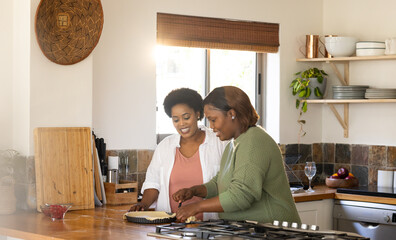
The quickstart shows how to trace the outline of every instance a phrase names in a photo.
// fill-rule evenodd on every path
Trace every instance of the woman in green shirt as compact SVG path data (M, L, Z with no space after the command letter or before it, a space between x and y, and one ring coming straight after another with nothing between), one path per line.
M196 196L207 198L197 203L182 206L177 212L177 220L182 221L201 212L219 212L219 218L233 220L252 220L264 223L272 222L276 220L301 223L291 194L280 151L278 145L266 132L262 127L256 125L259 116L251 104L248 96L239 87L225 86L214 89L204 100L204 113L209 122L212 129L221 140L230 140L222 156L220 170L216 176L207 183L180 190L172 196L175 201L182 202Z

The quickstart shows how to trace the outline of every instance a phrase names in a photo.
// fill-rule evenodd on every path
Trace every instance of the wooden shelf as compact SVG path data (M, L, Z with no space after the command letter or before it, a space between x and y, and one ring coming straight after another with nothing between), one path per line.
M346 57L326 58L314 58L308 59L310 58L304 58L296 59L297 62L336 62L355 61L364 61L383 60L396 60L396 55L384 55L382 56L371 56L359 57L355 56L351 57Z
M312 104L327 104L334 114L337 119L344 130L344 137L348 139L349 125L349 104L364 103L396 103L396 99L319 99L317 100L306 100L307 103ZM396 60L396 55L384 55L382 56L371 56L359 57L355 56L351 57L321 58L311 58L313 59L304 58L296 59L297 62L324 62L329 64L332 69L343 86L349 86L349 61L364 61L387 60ZM343 118L334 106L336 104L343 104L344 109ZM337 67L336 64L342 64L344 67L344 74L342 74Z
M319 99L315 100L307 100L307 103L314 104L323 104L327 103L336 104L355 103L396 103L396 99Z

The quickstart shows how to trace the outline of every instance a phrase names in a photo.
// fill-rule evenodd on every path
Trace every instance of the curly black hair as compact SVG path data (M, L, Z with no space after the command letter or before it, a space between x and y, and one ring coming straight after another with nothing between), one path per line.
M171 117L171 113L172 107L178 104L185 104L192 108L195 112L199 112L200 114L199 119L197 120L201 120L203 116L203 100L201 96L197 91L187 88L180 88L178 89L172 90L165 98L163 103L165 112L170 117Z

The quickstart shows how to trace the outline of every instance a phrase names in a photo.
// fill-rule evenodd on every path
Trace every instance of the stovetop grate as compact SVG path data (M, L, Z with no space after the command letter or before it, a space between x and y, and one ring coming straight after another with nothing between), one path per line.
M269 224L262 224L245 221L210 220L212 221L200 222L193 222L189 224L183 223L173 223L156 227L157 237L163 236L168 238L173 237L176 239L230 239L234 240L245 239L278 239L298 240L302 239L307 240L318 240L331 239L340 240L344 239L353 240L367 240L367 238L354 234L348 234L343 232L327 231L317 231L297 229L285 227L276 226Z

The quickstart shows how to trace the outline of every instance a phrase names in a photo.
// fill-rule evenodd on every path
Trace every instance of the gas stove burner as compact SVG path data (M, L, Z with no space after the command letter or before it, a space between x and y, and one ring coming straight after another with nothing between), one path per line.
M314 225L309 226L305 224L301 224L301 226L291 223L283 222L281 223L277 221L272 224L264 224L251 221L230 221L219 219L221 220L215 220L200 222L194 222L193 224L179 223L173 223L156 227L156 233L150 234L148 235L154 237L172 239L230 239L234 240L259 239L274 239L302 240L328 240L332 239L337 240L341 240L345 239L350 240L366 240L368 239L356 234L334 231L317 231L318 227Z

